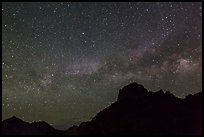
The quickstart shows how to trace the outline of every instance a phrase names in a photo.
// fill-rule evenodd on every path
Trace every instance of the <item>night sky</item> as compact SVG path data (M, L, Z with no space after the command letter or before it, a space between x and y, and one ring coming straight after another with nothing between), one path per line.
M127 3L72 3L68 2L60 3L39 3L2 3L2 116L2 120L10 117L14 115L26 121L43 120L54 125L62 125L66 123L80 122L89 120L99 112L117 99L119 89L134 81L144 85L148 90L155 91L162 89L165 91L170 91L177 96L182 98L189 94L194 94L202 90L202 15L202 3Z

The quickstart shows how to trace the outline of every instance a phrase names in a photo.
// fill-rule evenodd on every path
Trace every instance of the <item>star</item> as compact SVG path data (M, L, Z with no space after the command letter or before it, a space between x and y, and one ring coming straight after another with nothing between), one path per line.
M136 82L146 86L148 84L148 90L155 91L162 89L169 90L176 96L182 98L189 94L193 94L202 91L202 2L179 3L173 2L159 2L153 3L139 2L117 3L113 2L107 3L85 3L63 2L37 3L12 3L2 2L2 120L16 115L25 120L31 122L40 119L54 125L62 125L65 123L70 123L75 119L78 121L88 121L100 110L114 102L118 95L117 91L131 82Z

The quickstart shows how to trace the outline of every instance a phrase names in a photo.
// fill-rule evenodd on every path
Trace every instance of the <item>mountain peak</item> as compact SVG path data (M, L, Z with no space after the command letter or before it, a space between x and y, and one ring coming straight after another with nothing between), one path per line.
M10 123L23 122L22 120L14 116L11 117L3 121L5 121Z
M17 116L13 116L10 118L8 119L20 119L16 117Z
M202 93L198 93L193 95L190 95L184 99L181 99L175 96L169 91L164 92L163 90L159 90L155 92L149 91L139 84L134 82L120 89L117 101L98 113L91 121L83 123L78 126L73 127L68 130L66 134L69 135L86 135L95 134L110 135L167 135L185 135L202 134L202 109L201 105L202 99Z
M132 83L126 86L119 90L118 101L125 100L133 100L143 97L148 92L147 89L144 88L144 86L139 84L135 82Z
M58 135L63 134L64 131L58 130L54 128L47 123L43 121L30 123L24 121L14 116L10 118L2 121L2 133L5 135L37 135Z

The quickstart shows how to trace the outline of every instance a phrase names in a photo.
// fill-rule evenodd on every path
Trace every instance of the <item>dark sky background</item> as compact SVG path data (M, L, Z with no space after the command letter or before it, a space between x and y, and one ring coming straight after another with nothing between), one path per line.
M165 91L169 90L178 97L184 97L189 94L194 94L202 90L202 24L202 3L147 3L72 3L68 2L60 3L16 3L2 3L2 102L2 119L8 118L14 115L26 121L43 120L51 124L59 125L90 120L95 114L109 105L117 99L119 89L132 82L135 81L145 86L148 90L155 91L162 89Z

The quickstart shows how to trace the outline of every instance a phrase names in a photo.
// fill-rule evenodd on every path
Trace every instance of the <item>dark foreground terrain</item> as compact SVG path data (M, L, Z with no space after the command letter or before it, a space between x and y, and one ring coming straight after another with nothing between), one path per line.
M31 123L25 122L20 119L15 117L10 117L12 118L7 119L2 122L2 134L5 135L59 135L64 133L64 131L58 130L54 128L47 123L43 121L39 122L35 122Z
M41 122L27 123L17 118L13 117L2 122L2 134L53 134L58 135L62 134L69 135L100 134L111 134L115 135L120 134L126 134L143 135L147 134L152 135L193 135L202 134L202 92L192 95L188 95L185 99L181 99L176 97L168 91L164 93L162 90L155 92L147 91L142 85L135 83L131 83L120 90L117 101L105 109L99 112L91 121L87 122L83 122L78 126L74 126L70 128L66 131L62 131L55 129L45 122Z

